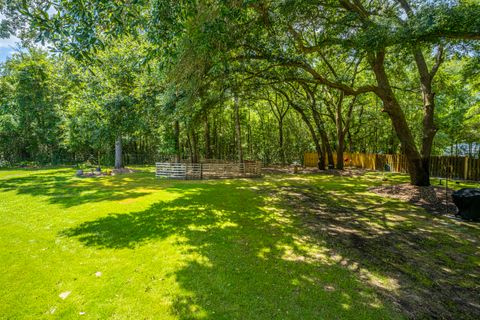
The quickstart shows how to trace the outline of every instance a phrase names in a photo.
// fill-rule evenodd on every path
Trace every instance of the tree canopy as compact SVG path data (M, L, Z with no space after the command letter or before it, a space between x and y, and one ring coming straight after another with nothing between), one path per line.
M114 143L132 161L150 161L161 158L188 158L195 162L201 158L252 159L285 164L301 159L304 151L314 150L318 153L320 170L330 166L343 169L343 152L402 153L407 157L412 184L429 185L428 165L431 155L456 152L459 145L469 145L469 156L477 156L479 117L479 74L480 6L477 1L457 0L428 1L412 0L334 0L232 1L204 0L199 1L143 0L131 1L67 0L0 2L3 17L0 35L17 34L28 48L39 42L49 51L29 50L16 55L4 63L1 76L2 100L0 120L0 160L9 162L51 160L55 158L94 159L98 162L111 162ZM28 92L25 73L37 84ZM22 113L38 115L36 120L25 117ZM28 68L29 61L35 61L36 68ZM15 144L15 154L6 150ZM14 138L21 132L22 139Z

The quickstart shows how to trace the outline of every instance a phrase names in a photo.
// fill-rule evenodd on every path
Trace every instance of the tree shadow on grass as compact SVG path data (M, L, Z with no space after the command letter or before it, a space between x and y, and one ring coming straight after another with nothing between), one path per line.
M402 202L366 194L365 188L351 192L345 182L339 181L333 193L331 187L327 190L321 185L300 185L280 186L274 190L279 202L287 203L301 216L305 227L311 230L311 236L325 241L331 255L336 257L339 264L357 272L379 292L392 301L410 318L475 319L480 318L480 267L480 226L472 223L461 222L444 217L431 215L420 209ZM370 277L372 273L382 276L378 279ZM371 274L364 274L367 269Z
M142 173L105 177L79 178L74 176L74 170L69 169L57 170L36 172L18 177L0 179L0 191L14 191L20 195L43 196L48 197L48 202L52 204L59 204L66 208L81 205L86 203L106 201L118 201L131 198L136 198L144 196L153 191L147 191L143 188L146 186L150 189L160 189L162 185L154 183L155 176L150 173Z
M200 318L217 319L312 319L331 318L352 319L389 318L395 316L376 297L371 289L361 284L356 275L323 256L323 244L305 242L305 234L286 213L271 204L265 194L250 190L251 182L237 182L231 183L181 185L181 189L171 188L171 191L182 193L183 197L167 202L156 203L146 210L127 214L114 214L78 225L63 232L63 236L74 237L87 246L102 249L130 249L173 236L183 240L179 248L187 259L186 265L172 274L182 289L182 293L174 298L171 313L182 319Z

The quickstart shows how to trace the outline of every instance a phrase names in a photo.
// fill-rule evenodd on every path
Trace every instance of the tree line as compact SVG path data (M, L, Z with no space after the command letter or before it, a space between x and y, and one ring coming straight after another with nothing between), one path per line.
M2 22L2 34L17 33L28 48L34 39L46 42L56 53L47 54L30 49L11 58L2 67L2 106L0 126L0 152L4 161L15 162L25 160L48 161L73 155L78 159L93 156L99 161L112 162L112 154L116 154L117 166L121 166L121 155L129 152L146 155L145 159L167 157L197 161L201 158L259 159L265 162L286 164L299 159L305 150L315 150L319 156L318 167L343 169L343 151L355 151L404 154L407 158L412 184L429 185L428 165L431 154L440 154L454 144L478 142L479 110L479 72L480 6L474 1L357 0L219 1L186 1L148 0L128 2L73 1L12 1L0 7L6 18Z

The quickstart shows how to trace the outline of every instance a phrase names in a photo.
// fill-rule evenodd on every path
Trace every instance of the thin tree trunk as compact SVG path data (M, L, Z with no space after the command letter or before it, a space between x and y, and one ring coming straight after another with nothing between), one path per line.
M179 122L177 119L174 123L174 127L175 145L175 162L178 163L179 163L181 159L180 148L180 127Z
M320 138L322 142L322 146L324 157L326 154L326 156L328 160L328 165L329 167L334 166L333 156L329 141L328 136L322 124L319 116L317 111L316 110L312 110L312 111L317 129L319 133Z
M336 152L337 156L336 169L341 170L345 169L344 168L344 157L345 141L345 137L343 133L341 133L338 137L337 147Z
M238 156L239 163L243 163L243 151L242 147L241 130L239 112L239 100L237 95L235 95L234 98L234 106L235 124L236 140L237 144Z
M192 141L190 131L189 133L187 129L187 145L190 156L189 155L190 162L194 163L193 162L193 156L194 158L193 152Z
M121 135L118 135L115 141L115 167L116 169L120 169L123 168L122 153L122 140Z
M344 140L343 117L342 113L343 99L343 94L341 91L339 100L337 104L335 117L337 138L337 147L336 152L337 156L336 169L341 170L345 169L344 168L343 149L344 151Z
M315 145L315 147L318 157L318 161L317 165L319 170L325 170L325 156L315 130L312 124L301 107L292 104L292 107L300 114L302 119L307 126L309 130L310 134Z
M280 118L278 122L279 130L279 149L280 153L281 163L283 166L286 164L284 145L283 128L283 118Z
M354 152L355 148L354 150L352 135L350 131L350 129L347 133L347 138L348 142L349 150L350 153Z
M213 122L213 143L212 148L213 146L212 155L218 159L220 159L219 150L219 140L218 136L217 119L216 121L217 117L214 113Z
M339 99L338 103L338 107L336 109L336 117L337 139L337 160L336 167L339 171L344 169L344 160L345 140L346 136L349 132L350 127L352 119L353 109L354 105L356 101L356 97L353 98L348 107L347 113L347 117L344 124L342 111L343 101L343 93L341 93L340 101Z
M210 126L208 118L208 114L205 110L205 133L204 131L205 139L205 157L206 159L210 159L211 157L211 147L210 130Z
M249 109L248 116L247 129L248 139L247 137L248 143L248 155L250 159L255 159L255 157L253 153L252 133L251 120L251 116L250 111Z
M192 143L192 147L193 155L192 162L194 163L198 163L199 161L198 141L198 137L194 129L191 130Z
M328 136L325 130L321 130L320 133L321 138L324 151L324 152L327 156L328 162L328 168L330 169L334 167L334 162L332 148L331 148Z
M325 170L325 155L322 149L319 138L313 125L302 108L290 99L288 95L284 91L278 90L287 100L290 106L300 114L302 120L306 124L311 136L314 143L315 147L318 157L318 161L317 166L319 170Z
M328 161L328 167L333 169L334 165L333 154L330 145L327 133L326 132L324 126L323 128L323 123L319 113L316 107L317 107L316 101L314 95L314 94L311 90L310 92L310 96L312 101L311 104L311 109L315 124L316 124L318 132L319 132L323 147L324 153L327 157Z

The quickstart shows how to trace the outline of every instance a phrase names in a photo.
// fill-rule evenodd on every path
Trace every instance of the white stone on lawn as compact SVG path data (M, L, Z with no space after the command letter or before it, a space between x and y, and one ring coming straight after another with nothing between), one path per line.
M60 298L64 300L70 295L71 291L67 291L62 293L59 295Z

